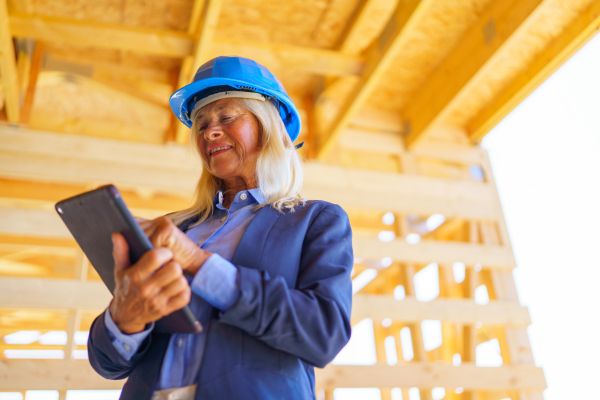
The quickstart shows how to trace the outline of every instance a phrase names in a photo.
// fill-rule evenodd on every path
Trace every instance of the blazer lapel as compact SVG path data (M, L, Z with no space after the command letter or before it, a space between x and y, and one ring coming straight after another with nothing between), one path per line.
M244 233L232 258L231 263L235 265L241 265L251 268L260 269L260 263L266 240L273 226L281 214L281 213L272 208L268 205L260 209L250 223Z

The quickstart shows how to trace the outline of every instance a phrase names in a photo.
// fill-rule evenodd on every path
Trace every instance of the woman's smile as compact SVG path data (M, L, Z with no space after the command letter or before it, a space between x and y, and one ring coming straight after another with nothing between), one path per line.
M211 158L223 153L234 148L230 145L225 143L220 143L210 146L210 147L208 151Z

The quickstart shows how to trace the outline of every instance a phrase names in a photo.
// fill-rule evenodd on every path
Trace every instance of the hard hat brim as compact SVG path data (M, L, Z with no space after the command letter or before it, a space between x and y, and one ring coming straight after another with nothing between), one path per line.
M191 109L188 109L188 101L195 95L203 90L217 86L230 86L239 89L241 88L248 89L248 83L242 81L229 78L207 78L189 84L178 90L170 97L169 102L171 108L176 117L189 128L193 125L190 117ZM280 108L279 112L288 134L293 143L299 135L301 128L301 121L299 113L294 104L287 96L280 92L275 90L266 88L259 85L252 85L252 90L265 95L276 98L279 102L284 104L289 114L285 116L281 115L284 111Z

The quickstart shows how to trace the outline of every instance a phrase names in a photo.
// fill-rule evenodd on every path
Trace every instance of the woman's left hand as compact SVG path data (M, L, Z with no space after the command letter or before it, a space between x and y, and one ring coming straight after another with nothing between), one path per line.
M205 251L185 235L168 217L163 216L153 220L136 219L148 237L155 248L164 247L169 248L173 254L173 261L179 263L185 273L194 276L206 260L212 253Z

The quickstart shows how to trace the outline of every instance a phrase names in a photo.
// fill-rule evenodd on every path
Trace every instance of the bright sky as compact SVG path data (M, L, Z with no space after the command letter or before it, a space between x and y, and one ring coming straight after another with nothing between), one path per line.
M483 145L489 152L518 267L514 272L521 302L529 307L533 325L528 328L536 364L544 368L548 385L544 400L600 398L597 380L600 376L600 100L600 36L597 36L496 127L484 140Z

